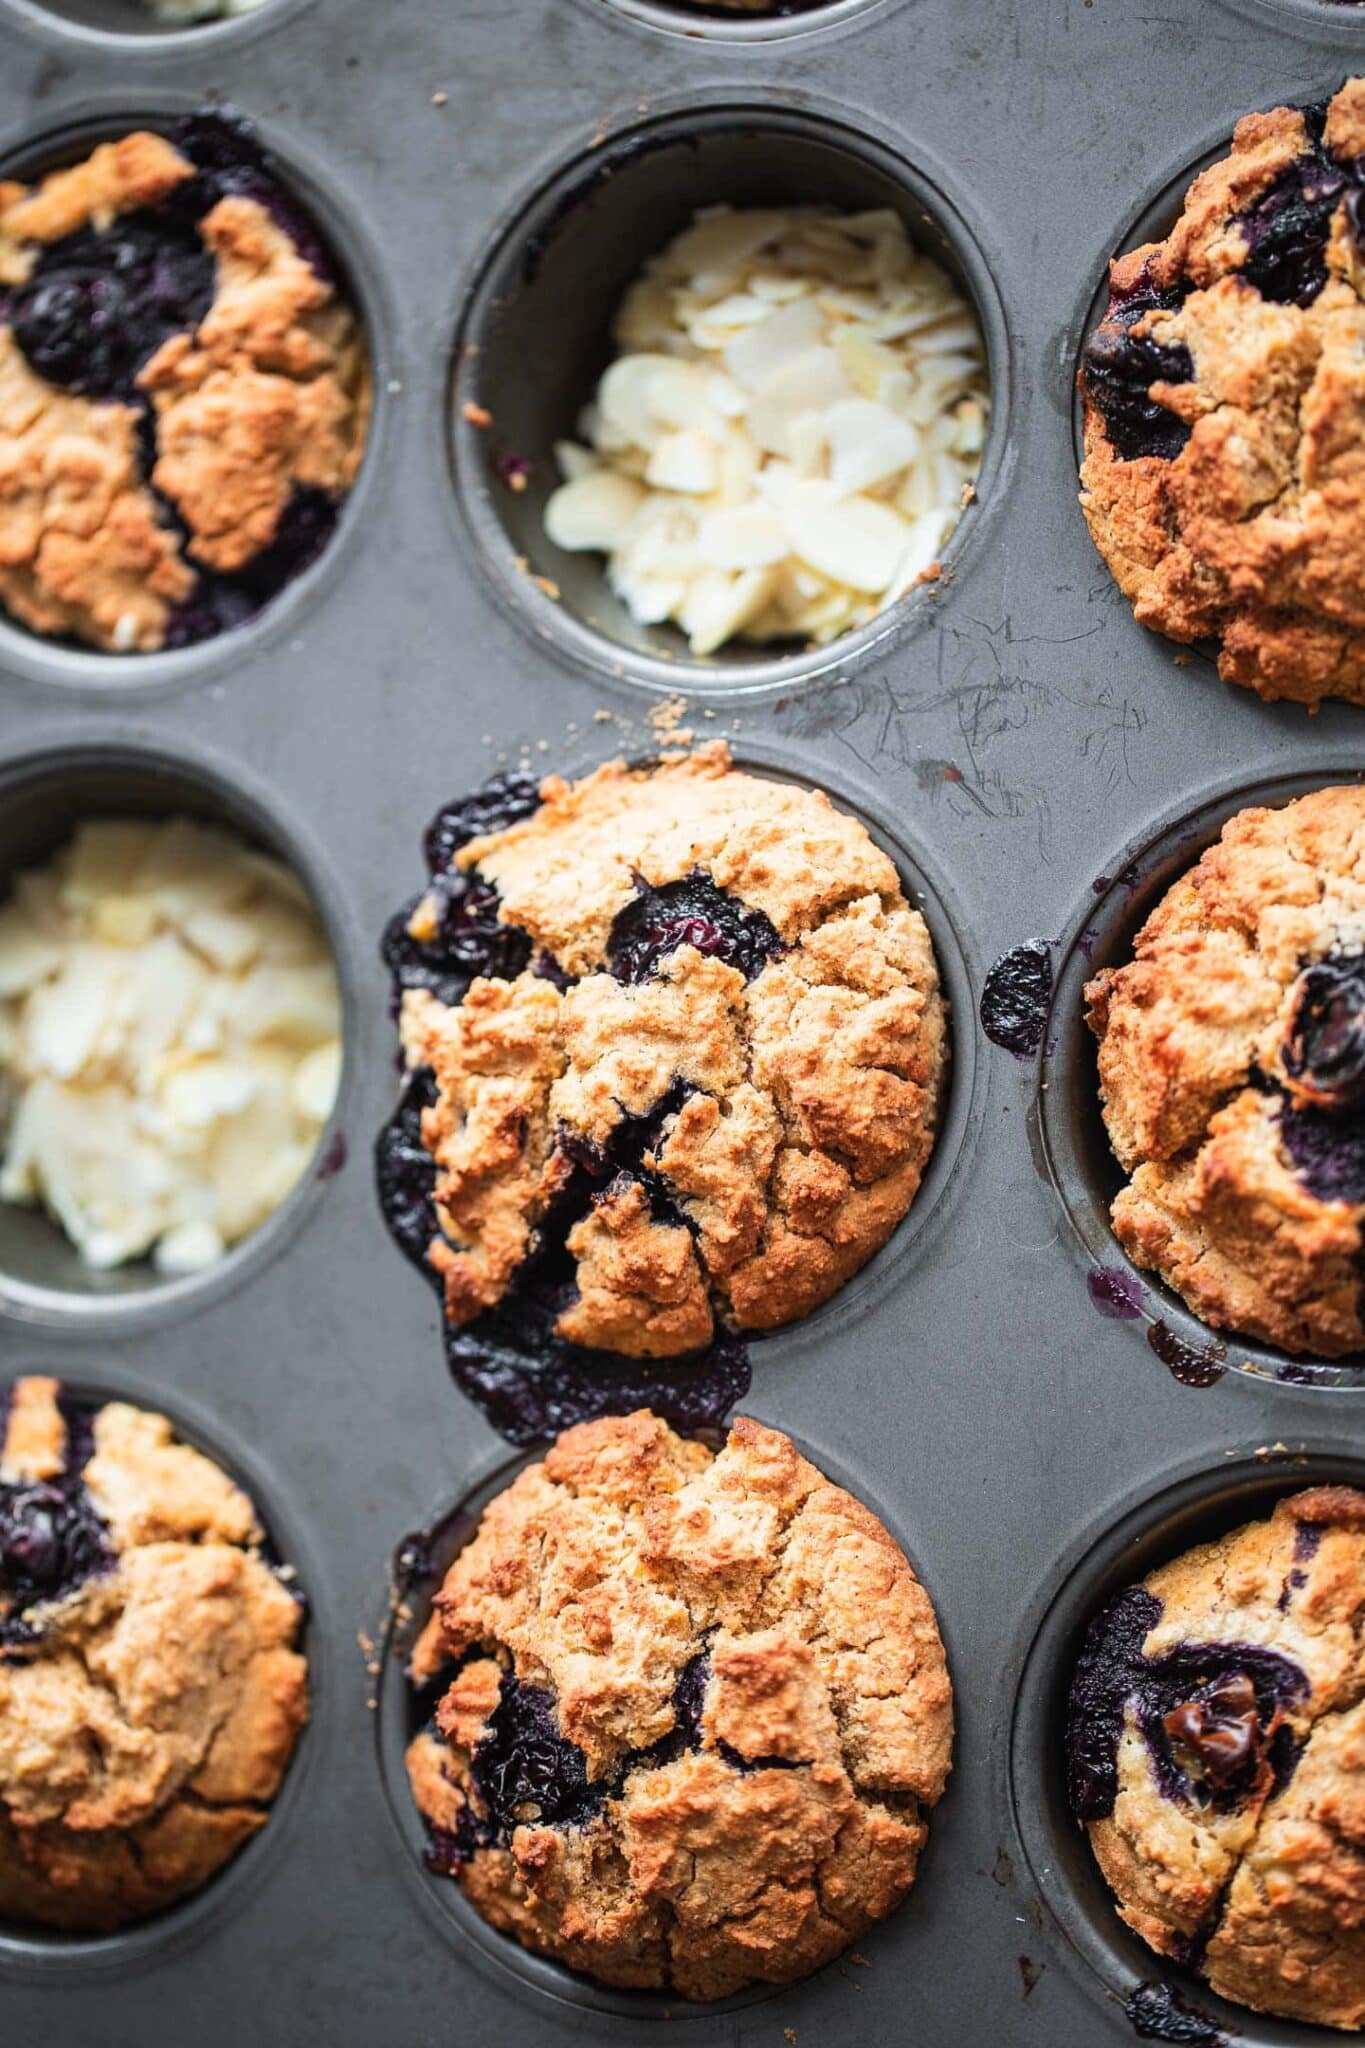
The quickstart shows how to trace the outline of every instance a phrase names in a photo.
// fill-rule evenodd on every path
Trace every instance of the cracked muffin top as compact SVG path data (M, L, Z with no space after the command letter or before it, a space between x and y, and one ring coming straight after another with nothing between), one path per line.
M209 1458L176 1440L166 1417L119 1402L84 1405L51 1379L30 1376L0 1391L0 1918L98 1933L148 1916L200 1887L265 1821L307 1714L307 1665L295 1646L302 1626L302 1603L261 1555L262 1532L251 1502Z
M718 1455L645 1412L573 1427L486 1509L477 1535L451 1566L413 1655L412 1677L440 1700L408 1750L409 1779L431 1834L431 1867L454 1876L484 1918L522 1943L614 1986L671 1989L698 2000L730 1995L752 1981L791 1982L835 1956L904 1898L949 1771L952 1693L933 1606L897 1545L869 1509L826 1480L782 1434L740 1418Z
M1067 1737L1070 1796L1124 1920L1157 1951L1199 1970L1218 1994L1260 2011L1348 2030L1365 2022L1365 1492L1323 1485L1280 1501L1271 1516L1189 1552L1118 1595L1092 1623L1074 1680Z
M1086 988L1089 1021L1099 1039L1099 1072L1105 1121L1114 1151L1130 1179L1111 1207L1114 1232L1136 1263L1159 1274L1205 1322L1280 1346L1335 1358L1365 1348L1361 1249L1365 1218L1365 788L1319 790L1279 809L1247 809L1228 821L1217 844L1165 896L1137 936L1131 963L1098 974Z
M253 616L322 551L362 459L370 407L365 338L316 227L283 187L246 121L225 111L205 111L181 120L170 138L135 131L31 185L0 181L0 602L32 632L120 653L147 652L200 642Z
M1249 115L1237 125L1230 154L1195 179L1171 233L1114 261L1107 312L1086 347L1079 378L1086 420L1082 505L1093 537L1141 622L1177 640L1217 642L1219 674L1264 696L1314 704L1327 695L1365 703L1365 373L1365 78L1354 78L1324 105Z
M930 936L887 855L822 793L736 771L722 742L639 769L614 760L580 782L502 780L440 815L427 835L430 887L390 924L384 951L394 979L408 1084L398 1117L379 1141L380 1191L397 1241L442 1289L456 1374L510 1436L526 1441L594 1412L668 1403L675 1420L718 1420L740 1390L726 1353L735 1332L773 1328L822 1303L883 1244L914 1198L933 1144L946 1052L944 1011ZM659 1362L709 1359L711 1408L692 1406Z

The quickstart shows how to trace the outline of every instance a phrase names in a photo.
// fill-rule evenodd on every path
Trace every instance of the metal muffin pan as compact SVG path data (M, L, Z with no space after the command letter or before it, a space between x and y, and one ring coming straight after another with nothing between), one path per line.
M312 1595L315 1719L266 1836L188 1914L36 1963L21 1939L0 1944L7 2039L228 2044L639 2041L655 2021L501 1961L431 1890L394 1823L372 1728L392 1556L402 1537L476 1491L509 1456L446 1378L434 1304L387 1239L372 1192L370 1144L394 1102L394 1046L376 940L412 884L418 834L440 802L507 762L575 769L659 744L650 716L670 687L690 692L697 734L725 733L746 760L830 786L906 852L975 981L995 954L1039 933L1060 942L1102 912L1093 880L1229 792L1326 781L1365 769L1362 713L1263 705L1133 624L1075 508L1072 372L1103 264L1178 172L1250 108L1318 97L1365 55L1365 10L1320 0L1037 0L850 0L769 26L686 21L660 0L505 0L498 8L280 0L227 27L122 39L39 0L0 0L0 160L90 123L174 113L215 92L254 115L346 257L370 321L380 407L365 470L333 548L261 624L162 667L49 650L18 631L0 635L0 811L21 762L156 759L299 864L325 912L346 992L347 1077L337 1119L348 1157L205 1284L53 1314L0 1298L0 1371L49 1369L161 1405L244 1467ZM1069 1217L1029 1139L1041 1070L985 1044L959 996L954 1031L975 1069L950 1184L827 1311L754 1347L750 1411L793 1435L900 1532L941 1613L959 1702L956 1767L912 1898L849 1958L806 1983L721 2014L672 2004L669 2036L706 2048L798 2040L953 2048L972 2040L1082 2048L1133 2038L1121 2004L1139 1974L1163 1971L1124 1939L1055 1799L1056 1673L1027 1664L1035 1636L1055 1664L1082 1615L1069 1601L1078 1559L1099 1546L1079 1604L1141 1553L1125 1544L1189 1498L1217 1515L1259 1446L1306 1446L1347 1476L1365 1461L1365 1410L1349 1391L1231 1370L1202 1391L1178 1384L1132 1323L1098 1314ZM849 179L887 178L916 226L927 211L983 308L996 374L992 465L941 586L815 662L724 657L709 672L551 614L508 572L507 507L449 415L482 289L508 258L507 231L569 169L651 127L717 111L786 141L775 157L795 196L815 196L808 167L832 134ZM589 378L623 267L565 214L582 247L579 302L524 327L491 409L534 420L569 345ZM677 225L689 191L663 205L627 146L612 237L633 261ZM1259 2048L1297 2048L1313 2031L1236 2015ZM1045 1078L1066 1092L1061 1037Z

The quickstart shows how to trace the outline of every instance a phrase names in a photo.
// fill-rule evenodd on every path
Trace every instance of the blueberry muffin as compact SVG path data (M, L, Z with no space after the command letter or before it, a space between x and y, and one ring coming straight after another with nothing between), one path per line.
M414 1736L408 1757L412 1789L431 1832L431 1865L454 1877L481 1915L522 1944L615 1986L671 1989L700 2000L802 1977L843 1950L906 1896L950 1765L953 1697L932 1604L900 1550L870 1510L827 1481L783 1435L741 1418L718 1455L643 1411L574 1427L487 1508L477 1535L452 1565L415 1649L413 1679L441 1694L433 1719Z
M1100 973L1086 988L1089 1021L1099 1040L1099 1071L1105 1123L1128 1181L1111 1207L1114 1232L1135 1263L1158 1273L1204 1321L1295 1351L1336 1357L1365 1348L1362 1235L1365 1224L1365 788L1323 789L1277 810L1249 809L1236 815L1197 865L1165 895L1136 938L1132 962Z
M719 742L641 769L613 761L582 781L500 782L439 816L427 837L430 887L392 922L384 945L398 1000L407 1089L398 1117L379 1142L381 1197L399 1243L441 1289L457 1374L507 1433L526 1441L591 1413L665 1403L676 1420L708 1420L660 1362L711 1360L705 1384L726 1412L741 1382L717 1364L736 1333L781 1325L823 1303L884 1243L915 1197L934 1139L946 1053L945 1019L930 936L887 855L823 794L738 771Z
M141 130L104 144L35 185L0 181L0 599L12 617L36 633L126 654L197 643L254 615L323 549L362 458L370 403L364 336L317 228L283 188L247 122L218 110L185 117L168 138Z
M1127 1924L1158 1952L1199 1970L1218 1994L1259 2011L1346 2029L1365 2022L1365 1493L1326 1485L1280 1501L1272 1516L1189 1552L1119 1594L1092 1623L1074 1678L1067 1737L1070 1799Z
M262 1533L251 1502L206 1456L176 1441L166 1417L118 1402L85 1405L51 1379L30 1377L0 1392L0 1919L96 1933L142 1919L201 1887L264 1824L307 1714L306 1664L296 1645L302 1623L302 1603L261 1555Z
M1360 372L1365 330L1365 79L1350 79L1327 104L1247 116L1236 128L1231 153L1195 179L1171 233L1124 255L1111 265L1109 307L1085 350L1079 381L1086 411L1082 503L1091 533L1141 623L1180 641L1215 641L1223 679L1312 706L1327 695L1365 703L1365 383Z

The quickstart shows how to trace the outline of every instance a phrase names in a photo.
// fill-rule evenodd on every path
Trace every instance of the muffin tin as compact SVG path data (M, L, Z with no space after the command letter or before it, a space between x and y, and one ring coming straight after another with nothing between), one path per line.
M1362 714L1330 704L1316 717L1221 686L1207 660L1142 633L1093 550L1075 502L1073 367L1106 260L1248 109L1320 97L1365 57L1365 11L1345 0L1041 0L848 0L768 22L688 13L661 0L506 0L496 9L279 0L222 27L132 35L78 0L0 0L0 154L9 164L221 94L252 116L341 249L370 324L379 406L367 461L331 549L258 624L181 655L120 661L0 633L0 866L26 856L96 798L227 816L299 867L323 910L343 978L348 1062L334 1130L309 1184L236 1256L202 1281L93 1292L6 1220L0 1235L0 1369L50 1370L160 1406L240 1463L310 1590L316 1715L265 1839L194 1903L136 1932L93 1943L0 1930L6 2026L15 2039L289 2043L642 2039L664 2006L609 1997L486 1936L415 1863L415 1831L380 1762L401 1702L383 1653L394 1552L507 1469L508 1453L446 1378L433 1298L413 1284L377 1213L369 1151L396 1089L378 933L414 878L420 831L440 802L506 764L570 771L658 747L667 692L686 692L697 736L726 735L745 764L822 783L905 856L953 981L956 1072L933 1184L869 1272L815 1318L754 1345L750 1412L782 1428L889 1521L937 1603L960 1708L956 1767L911 1900L839 1967L727 2013L670 2006L670 2040L724 2042L1099 2043L1133 2038L1123 2004L1140 1979L1161 1979L1256 2048L1329 2037L1230 2009L1125 1938L1056 1796L1058 1660L1113 1577L1313 1476L1352 1478L1365 1469L1365 1414L1350 1366L1307 1386L1233 1340L1212 1386L1182 1385L1146 1342L1149 1316L1101 1313L1087 1274L1123 1265L1100 1209L1107 1168L1071 995L1157 887L1250 792L1297 790L1365 770ZM560 581L533 528L547 445L586 394L624 278L703 199L825 196L850 205L895 190L911 224L972 289L992 349L994 424L980 491L939 585L820 657L728 655L698 667L671 645L623 634L590 576L555 600L516 565ZM993 957L1031 937L1052 941L1058 989L1044 1058L1020 1061L980 1037L972 1000ZM1206 1335L1147 1284L1145 1307L1197 1350ZM496 468L503 453L534 459L533 489L513 497Z

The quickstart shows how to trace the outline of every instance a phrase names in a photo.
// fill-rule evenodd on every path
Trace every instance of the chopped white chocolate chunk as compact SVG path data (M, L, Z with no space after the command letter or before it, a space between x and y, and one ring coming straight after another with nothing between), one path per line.
M711 654L729 640L826 642L865 622L929 575L960 514L984 445L989 401L984 345L972 308L945 271L913 246L899 217L887 209L846 217L812 207L740 211L708 208L654 260L624 298L614 330L620 348L580 421L581 440L557 445L562 483L545 505L544 530L559 548L606 554L610 584L640 623L677 622L697 655Z
M296 876L226 832L180 819L161 821L89 820L49 864L19 875L0 913L0 1199L45 1206L93 1268L148 1256L163 1276L187 1275L213 1263L275 1209L306 1170L336 1097L341 1071L340 1000L335 968L321 923Z

